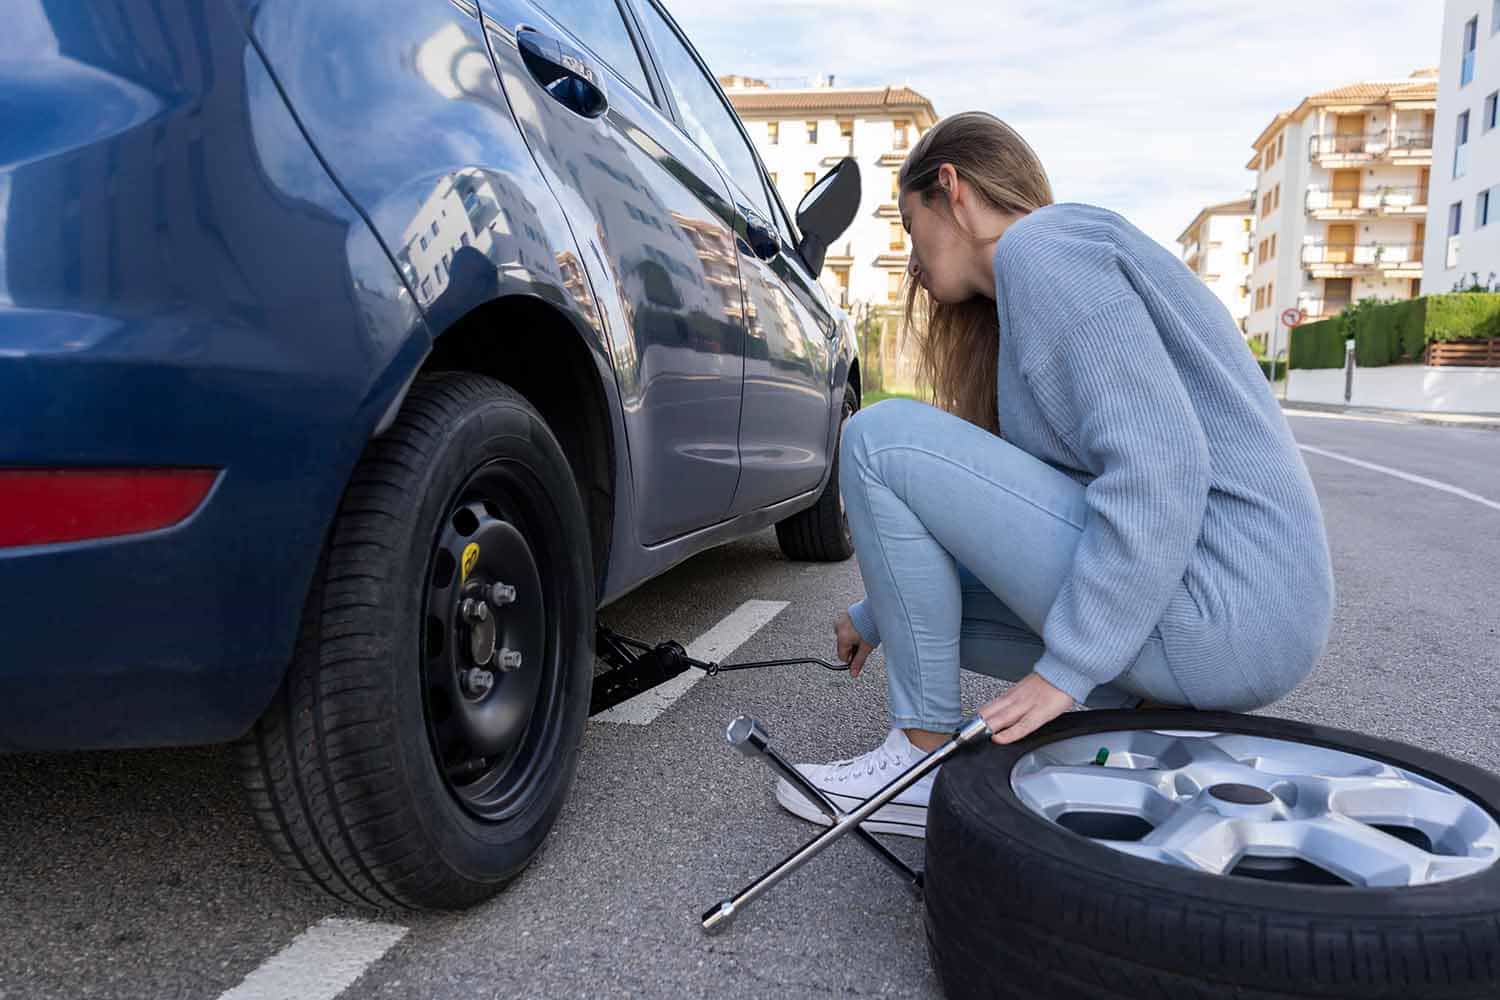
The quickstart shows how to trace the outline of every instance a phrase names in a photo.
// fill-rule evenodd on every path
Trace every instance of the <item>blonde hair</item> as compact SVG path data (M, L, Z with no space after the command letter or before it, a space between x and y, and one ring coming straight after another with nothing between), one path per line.
M926 206L941 199L950 219L957 223L938 180L939 168L947 162L988 204L1007 214L1022 215L1053 202L1052 189L1038 157L1021 136L994 115L975 111L945 117L919 138L897 174L900 193L915 192ZM901 337L915 343L918 359L918 383L934 405L998 434L996 373L1000 331L995 302L981 296L956 304L937 303L908 273L906 277L904 320Z

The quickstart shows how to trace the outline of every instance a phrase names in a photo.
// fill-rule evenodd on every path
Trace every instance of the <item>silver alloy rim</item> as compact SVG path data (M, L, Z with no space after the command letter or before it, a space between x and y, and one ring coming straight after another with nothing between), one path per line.
M1379 887L1426 884L1468 876L1492 866L1500 855L1500 826L1489 812L1462 793L1418 774L1359 754L1275 738L1197 731L1139 730L1107 732L1065 739L1025 754L1012 769L1011 784L1020 801L1040 815L1123 853L1204 872L1284 882ZM1103 748L1109 750L1104 765L1094 763Z

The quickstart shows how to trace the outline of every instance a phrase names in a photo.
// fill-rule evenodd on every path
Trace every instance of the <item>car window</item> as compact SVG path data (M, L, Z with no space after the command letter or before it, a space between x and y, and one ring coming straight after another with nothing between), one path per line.
M769 218L770 212L761 177L748 143L739 129L734 114L726 105L684 42L653 4L643 4L648 33L661 60L660 69L676 101L683 126L700 148L724 167L762 215Z
M546 12L622 76L646 97L651 94L640 58L615 0L552 0L546 6Z

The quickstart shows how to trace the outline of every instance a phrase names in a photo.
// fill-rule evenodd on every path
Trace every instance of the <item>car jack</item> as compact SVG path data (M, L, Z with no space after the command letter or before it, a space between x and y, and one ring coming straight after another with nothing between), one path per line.
M667 641L652 645L616 632L600 623L596 629L596 655L611 668L594 678L589 715L594 715L654 687L691 668L699 669L711 676L722 672L798 664L811 664L835 671L848 671L850 664L833 662L815 657L799 657L724 664L692 658L679 642Z

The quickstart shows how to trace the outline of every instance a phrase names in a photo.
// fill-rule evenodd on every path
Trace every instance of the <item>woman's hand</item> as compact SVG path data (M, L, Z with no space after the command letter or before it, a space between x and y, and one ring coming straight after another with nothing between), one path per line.
M993 742L1004 744L1019 740L1074 706L1074 699L1055 687L1043 677L1033 672L1002 695L980 707L980 713L991 729Z
M866 642L855 627L848 613L845 609L838 614L835 625L836 653L838 661L850 663L850 677L858 677L862 670L863 664L874 647Z

